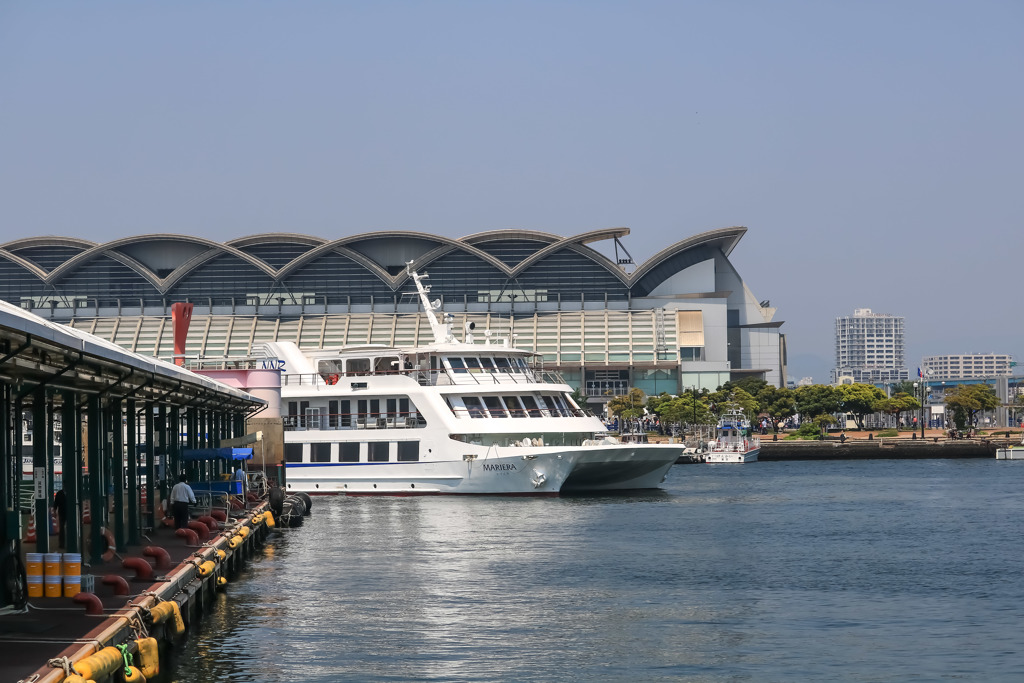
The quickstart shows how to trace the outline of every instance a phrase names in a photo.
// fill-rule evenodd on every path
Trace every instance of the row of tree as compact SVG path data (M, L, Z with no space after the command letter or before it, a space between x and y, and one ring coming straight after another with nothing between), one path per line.
M802 423L815 422L823 432L834 423L836 414L851 414L860 428L864 429L865 417L872 414L891 414L896 420L921 408L913 382L903 382L893 385L888 395L876 386L856 383L836 386L815 384L792 389L775 387L760 379L748 378L735 382L728 382L715 391L694 390L675 396L665 393L647 398L640 389L632 388L627 394L614 397L607 403L610 414L622 420L634 420L652 414L657 414L663 424L714 425L724 413L741 411L753 424L765 418L777 434L781 423L796 415ZM945 403L958 429L966 429L972 424L977 413L998 407L1000 402L989 385L979 384L953 386L945 391Z

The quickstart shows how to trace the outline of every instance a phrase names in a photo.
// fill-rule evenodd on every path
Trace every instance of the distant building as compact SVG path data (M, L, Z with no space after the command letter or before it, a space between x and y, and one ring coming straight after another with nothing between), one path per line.
M1011 376L1014 363L1011 356L1007 354L954 354L946 355L925 356L922 361L922 369L931 379L940 380L980 379Z
M872 384L882 384L908 380L910 375L905 362L905 340L904 317L873 313L871 309L863 308L854 310L854 315L837 317L835 325L835 366L832 372L832 383L836 384L842 381Z

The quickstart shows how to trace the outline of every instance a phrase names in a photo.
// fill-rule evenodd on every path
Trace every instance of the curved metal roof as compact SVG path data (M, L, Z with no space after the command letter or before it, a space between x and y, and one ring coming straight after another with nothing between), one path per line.
M416 268L424 272L432 262L458 250L476 257L512 280L549 256L564 249L577 253L612 275L630 289L639 286L640 294L651 291L659 283L676 271L676 265L685 265L687 253L694 258L707 258L710 250L719 250L727 257L747 230L743 227L731 227L704 232L672 244L648 259L630 274L588 245L599 241L622 238L630 234L629 228L620 227L597 230L567 237L544 232L508 229L475 233L458 239L415 231L384 231L364 233L331 240L295 233L265 233L235 239L222 243L200 237L174 234L153 234L128 237L100 244L67 237L33 237L0 244L0 256L20 265L47 285L54 286L82 266L100 257L111 258L131 269L151 284L159 293L166 293L202 265L219 256L231 255L275 280L282 280L325 254L336 253L356 262L396 292L408 278L404 271L392 275L385 264L379 263L359 249L360 245L383 240L416 240L426 244L425 249L416 260ZM20 249L46 246L78 247L82 251L48 272L16 253ZM486 243L500 240L539 242L546 244L516 264L507 264L484 249ZM278 268L246 251L247 247L274 245L307 245L309 249ZM145 248L154 249L153 260L167 260L166 245L168 241L191 245L196 249L182 251L185 256L169 273L162 276L146 265Z

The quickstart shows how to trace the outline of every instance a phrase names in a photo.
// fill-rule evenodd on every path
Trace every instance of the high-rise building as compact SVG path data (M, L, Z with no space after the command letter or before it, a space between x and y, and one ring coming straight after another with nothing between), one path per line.
M854 315L837 317L835 329L835 366L832 372L832 383L850 382L878 384L909 380L909 373L905 361L904 317L874 313L869 309L863 308L854 310Z
M967 379L982 379L1011 376L1013 364L1012 357L1007 354L976 354L960 354L927 356L923 358L922 367L927 374L934 379L950 380Z

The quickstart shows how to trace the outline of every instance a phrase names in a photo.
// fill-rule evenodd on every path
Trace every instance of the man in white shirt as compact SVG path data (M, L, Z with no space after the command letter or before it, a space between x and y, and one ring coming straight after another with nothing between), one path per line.
M197 502L193 491L187 482L187 478L186 474L182 473L177 484L172 488L169 499L171 504L176 529L187 528L189 520L189 513L188 506Z

